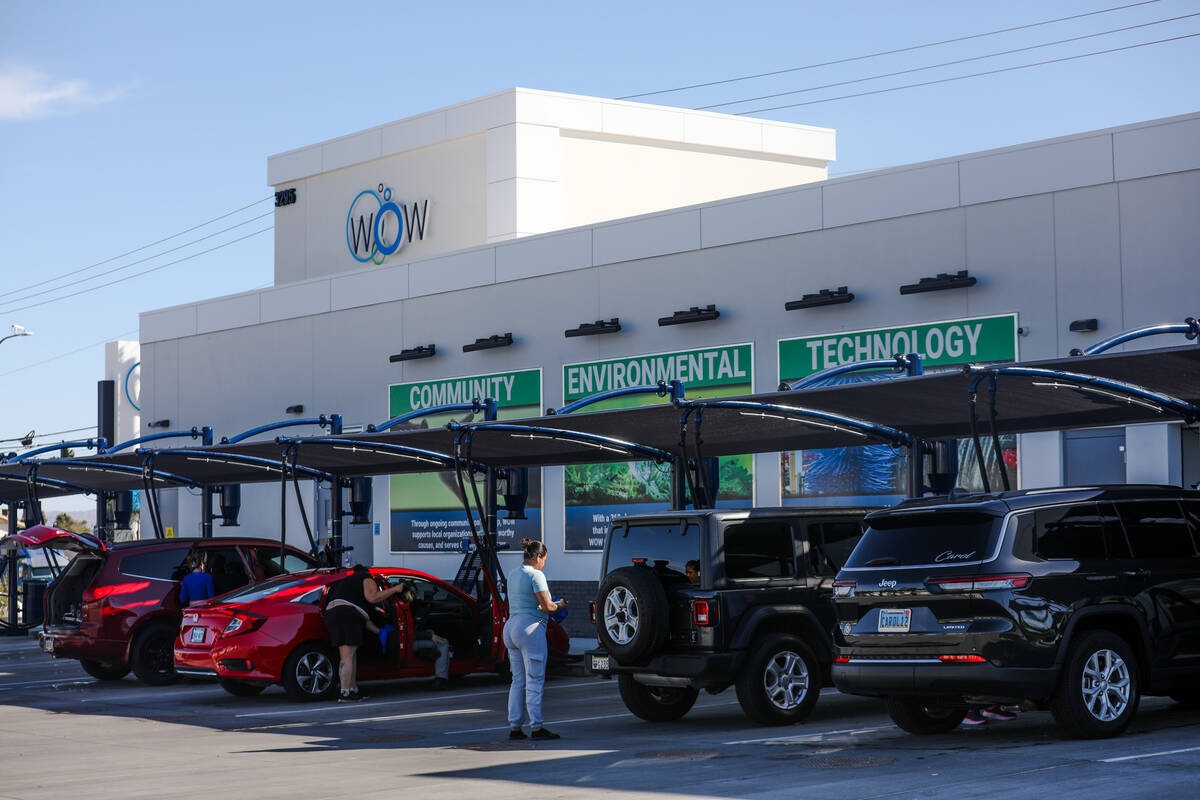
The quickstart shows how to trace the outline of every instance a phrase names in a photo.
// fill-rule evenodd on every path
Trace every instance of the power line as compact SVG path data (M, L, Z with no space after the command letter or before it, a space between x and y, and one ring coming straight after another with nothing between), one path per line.
M616 98L622 100L633 99L743 81L857 61L975 39L1113 12L1155 3L1160 0L1144 0L1140 2L1033 23L933 42L862 55L750 75L624 96Z
M72 429L40 434L34 433L32 437L21 436L4 439L0 439L0 443L16 442L20 442L28 438L35 440L49 438L65 434L81 432L98 429L96 425L91 425Z
M79 285L151 260L159 257L185 248L272 215L275 212L271 211L177 246L137 260L121 266L115 267L82 279L5 301L0 301L0 306L9 305ZM40 284L35 284L26 288L31 288ZM23 291L19 289L13 291Z
M107 287L181 263L271 230L274 226L267 227L216 246L152 268L99 285L57 297L13 309L9 309L4 313L12 313L38 307Z
M86 271L132 254L196 230L250 208L272 198L267 197L209 220L205 222L121 254L111 257L87 266L79 268L39 282L0 293L0 297L2 297L29 289Z
M957 81L977 77L1013 71L1107 54L1197 37L1200 33L1196 33L1159 40L1037 62L929 81L809 101L739 112L736 115L747 115L811 105L884 93Z
M37 363L30 364L0 373L0 377L3 377L37 367L90 349L114 340L118 340L125 336L138 333L138 330L130 330L81 347L74 350L46 358L40 359Z
M1065 39L966 58L855 79L836 82L805 88L697 107L697 110L706 110L744 103L800 94L818 90L859 83L982 60L1064 44L1167 23L1200 16L1200 12L1195 13L1073 37Z

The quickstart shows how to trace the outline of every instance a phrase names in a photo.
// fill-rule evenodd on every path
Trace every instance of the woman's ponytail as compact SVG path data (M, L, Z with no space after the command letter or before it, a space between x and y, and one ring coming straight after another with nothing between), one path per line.
M549 552L543 542L529 538L525 538L520 543L524 552L524 559L531 560L545 555Z

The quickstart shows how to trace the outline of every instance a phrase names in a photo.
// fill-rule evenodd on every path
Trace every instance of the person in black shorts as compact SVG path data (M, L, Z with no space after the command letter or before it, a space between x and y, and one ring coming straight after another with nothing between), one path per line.
M324 612L324 620L330 635L331 643L338 648L340 693L338 703L355 702L367 699L359 693L356 679L357 667L357 649L362 644L367 630L377 633L379 629L370 621L370 608L403 591L403 586L380 589L366 566L356 564L350 574L333 585L328 594Z

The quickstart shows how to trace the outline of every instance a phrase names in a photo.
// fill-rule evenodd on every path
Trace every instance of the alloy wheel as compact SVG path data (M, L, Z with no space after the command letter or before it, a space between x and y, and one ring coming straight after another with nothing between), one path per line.
M1130 701L1131 681L1129 667L1119 654L1109 649L1101 649L1091 654L1084 667L1081 684L1084 706L1091 715L1102 722L1111 722L1119 718L1126 710Z
M763 685L766 695L772 704L781 710L790 710L796 708L804 700L809 688L809 675L806 663L798 654L789 650L783 650L776 653L767 664L763 674Z
M636 636L639 622L639 611L636 596L625 587L619 586L610 591L605 599L603 612L605 629L614 642L621 645L627 644Z
M296 683L307 694L315 696L323 694L333 683L335 670L333 664L326 654L318 651L313 651L303 655L296 664Z

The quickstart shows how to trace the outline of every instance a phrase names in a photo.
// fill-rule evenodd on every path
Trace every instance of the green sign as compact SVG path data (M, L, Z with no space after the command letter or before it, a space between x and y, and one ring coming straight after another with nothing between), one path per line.
M500 408L512 406L533 406L535 410L534 416L540 413L541 393L541 369L442 379L393 385L389 387L389 415L396 416L412 411L450 404L470 402L474 399L494 398Z
M1013 361L1017 359L1017 314L1005 314L992 316L845 332L781 340L778 345L779 372L782 380L795 380L832 367L878 359L887 359L913 352L921 353L926 367L974 362Z
M696 386L708 387L751 384L752 380L752 344L742 344L567 365L563 366L563 382L564 402L569 402L601 392L641 385L653 385L660 381L681 380L687 387ZM643 404L647 401L642 397L636 404Z

